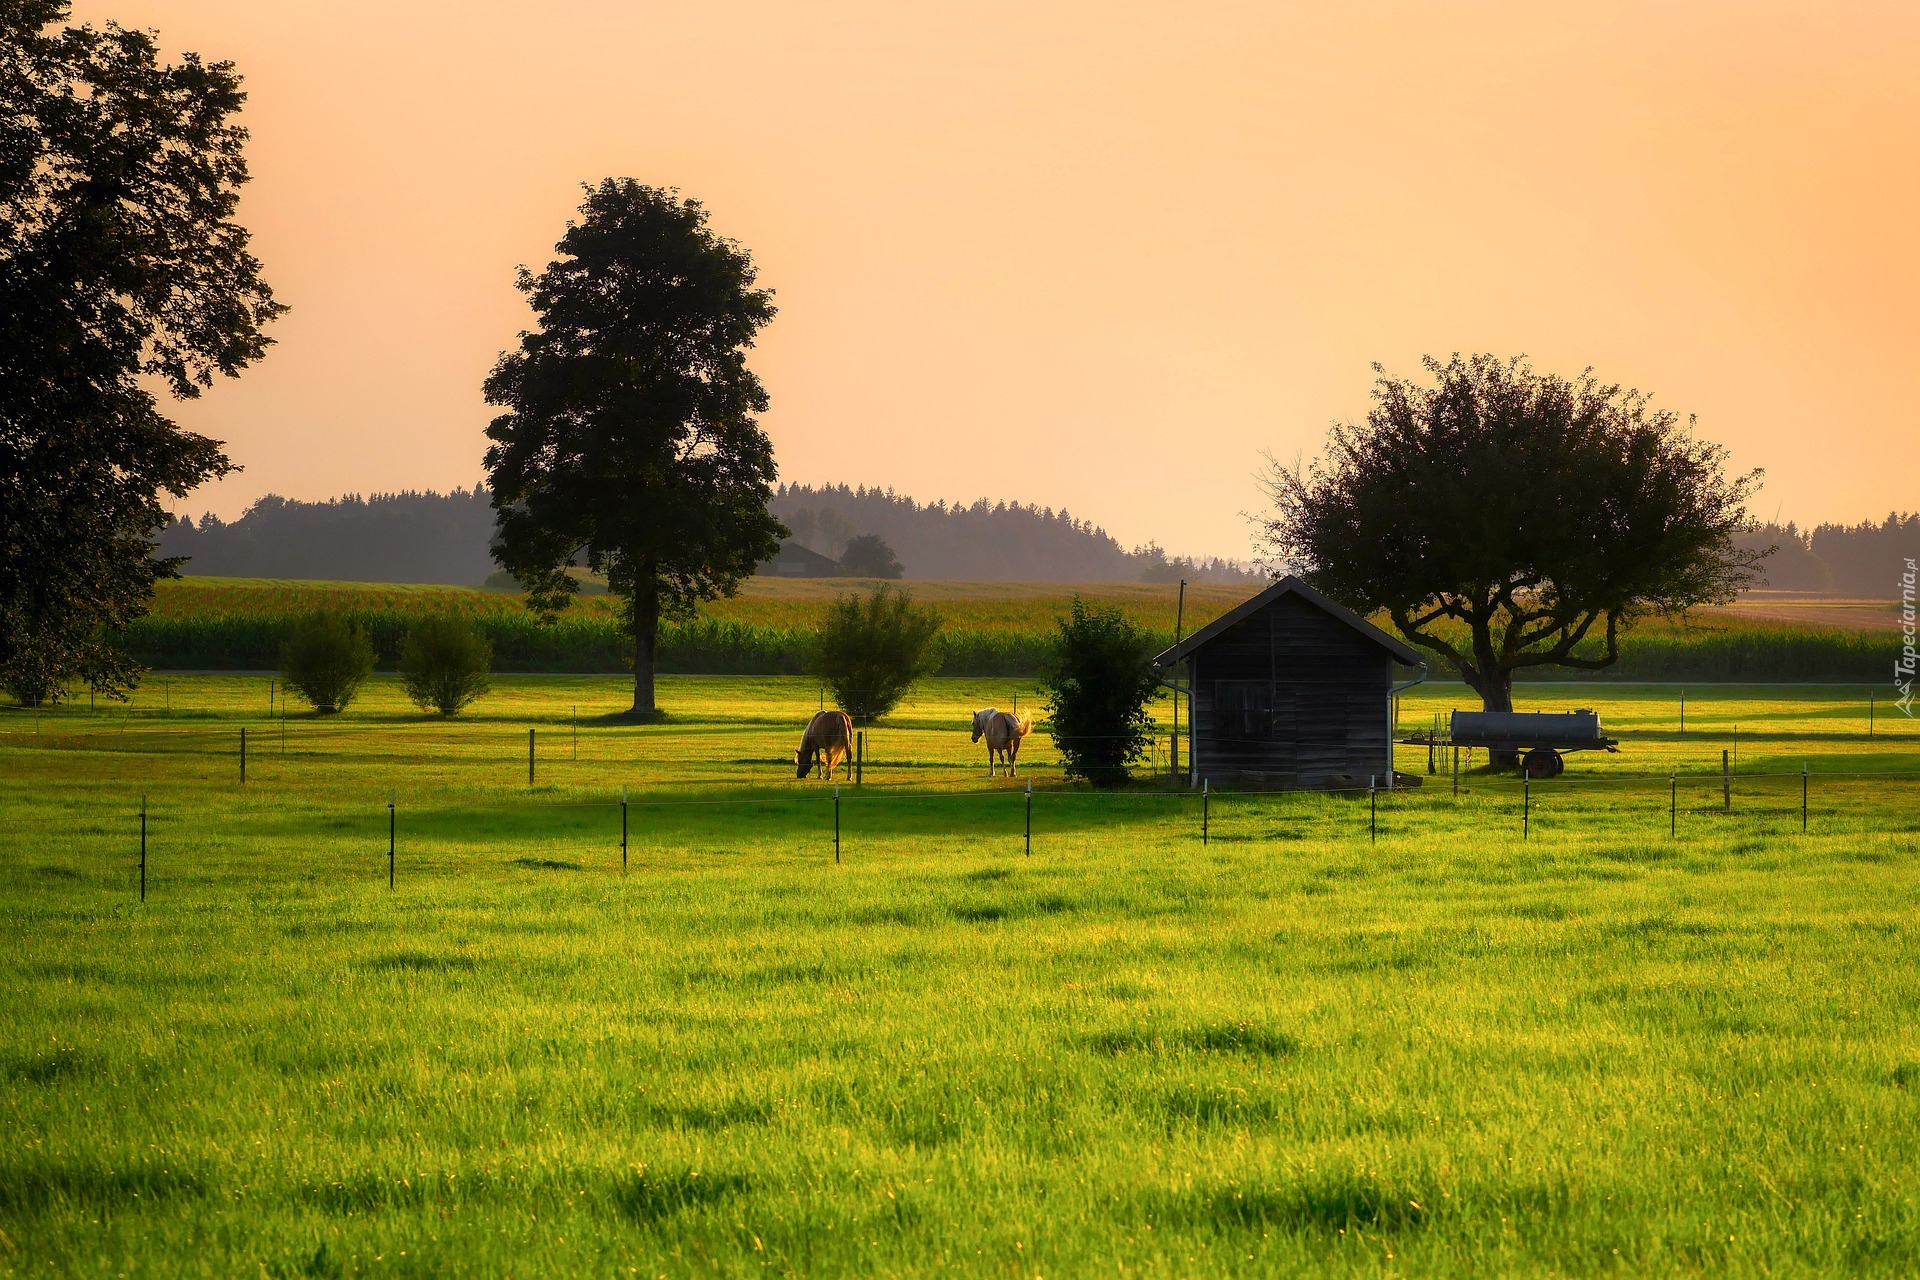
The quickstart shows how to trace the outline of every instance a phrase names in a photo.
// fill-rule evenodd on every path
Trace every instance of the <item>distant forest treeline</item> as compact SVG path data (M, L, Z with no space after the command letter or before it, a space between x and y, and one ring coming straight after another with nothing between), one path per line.
M228 524L209 512L197 522L187 519L174 522L160 536L160 555L190 557L183 571L194 575L408 583L480 585L495 568L488 552L495 519L484 487L468 491L351 495L322 502L293 501L271 494L256 501L237 519Z
M894 551L910 578L1059 582L1199 581L1252 582L1259 578L1251 569L1220 560L1171 559L1155 545L1128 551L1102 529L1062 511L982 500L970 506L922 505L887 491L866 488L783 486L772 506L802 544L837 558L856 534L879 534ZM479 585L496 569L488 554L494 518L485 489L350 496L321 502L301 502L268 494L230 524L213 515L175 521L160 536L161 555L190 557L184 571L193 575Z
M1763 564L1766 585L1771 589L1834 593L1884 599L1899 596L1901 575L1909 558L1920 560L1920 513L1893 514L1877 525L1869 520L1858 525L1822 524L1804 533L1791 522L1784 526L1768 523L1739 538L1741 545L1759 550L1773 544L1777 549Z
M793 485L779 487L771 508L803 545L837 559L853 536L877 533L894 551L910 578L930 580L1073 582L1201 581L1230 583L1259 581L1262 576L1250 567L1219 559L1170 558L1155 544L1128 551L1105 530L1064 510L982 499L970 505L925 504L877 487Z
M804 545L836 558L856 534L878 534L891 546L910 578L997 581L1088 582L1172 581L1255 582L1259 574L1235 562L1171 558L1155 545L1127 550L1102 529L1067 512L1013 503L921 504L887 490L863 487L786 485L777 490L772 509ZM194 575L480 585L496 567L488 556L494 517L483 487L443 494L407 492L302 503L268 494L230 524L213 516L177 521L160 534L161 555L191 557L185 571ZM1853 525L1823 524L1805 533L1793 524L1760 526L1740 539L1744 546L1779 548L1765 563L1766 584L1773 589L1834 592L1878 598L1893 597L1906 557L1920 558L1920 512Z

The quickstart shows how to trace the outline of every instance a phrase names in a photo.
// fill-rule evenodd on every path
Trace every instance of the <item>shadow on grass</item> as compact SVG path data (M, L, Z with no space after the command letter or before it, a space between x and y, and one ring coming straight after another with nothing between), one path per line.
M1576 1194L1564 1183L1485 1184L1456 1188L1450 1197L1424 1179L1393 1178L1341 1170L1314 1172L1287 1184L1218 1182L1150 1195L1139 1207L1149 1222L1210 1229L1231 1235L1277 1231L1320 1239L1341 1233L1407 1236L1423 1232L1440 1220L1479 1219L1537 1226L1569 1216Z
M54 1084L66 1079L81 1079L102 1074L102 1063L95 1055L70 1047L61 1047L46 1052L11 1055L0 1060L0 1077L11 1081L44 1086Z
M719 1203L745 1194L751 1189L749 1180L742 1175L691 1170L662 1171L643 1167L621 1181L615 1192L615 1200L621 1212L633 1222L644 1225L660 1222L691 1209Z
M476 969L476 962L470 957L455 955L430 953L416 950L403 950L369 958L361 962L362 967L375 972L466 972Z
M16 1160L0 1161L0 1213L39 1214L75 1205L99 1210L136 1208L176 1197L205 1195L207 1189L203 1179L193 1172L144 1164L122 1169L75 1162Z
M1314 1174L1288 1186L1217 1184L1150 1196L1143 1207L1147 1221L1179 1226L1207 1228L1231 1234L1277 1230L1297 1234L1325 1235L1339 1232L1412 1233L1431 1224L1436 1197L1427 1189L1344 1172Z
M1119 1028L1096 1032L1086 1037L1085 1045L1096 1052L1116 1056L1135 1053L1205 1053L1275 1059L1291 1056L1302 1048L1298 1039L1287 1032L1266 1025L1237 1020L1228 1022L1173 1029L1150 1027Z

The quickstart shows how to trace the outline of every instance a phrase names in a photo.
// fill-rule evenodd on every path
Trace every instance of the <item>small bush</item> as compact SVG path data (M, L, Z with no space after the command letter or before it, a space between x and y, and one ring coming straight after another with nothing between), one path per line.
M1157 681L1150 662L1156 646L1152 635L1116 607L1090 604L1076 595L1071 606L1071 616L1058 622L1053 660L1041 683L1048 696L1052 737L1063 758L1065 773L1102 787L1123 785L1129 778L1128 766L1144 758L1152 742L1152 724L1146 706L1157 693Z
M869 723L892 710L917 680L939 670L943 656L939 640L942 619L936 609L915 607L909 591L881 585L865 600L851 593L833 602L817 629L811 659L812 669L833 692L839 707L858 720Z
M300 693L320 714L332 714L348 706L373 668L376 655L364 631L325 611L311 615L296 625L281 649L281 674L286 684Z
M493 646L462 618L451 615L429 615L410 627L402 644L399 668L407 696L422 709L437 709L443 716L452 716L489 691Z

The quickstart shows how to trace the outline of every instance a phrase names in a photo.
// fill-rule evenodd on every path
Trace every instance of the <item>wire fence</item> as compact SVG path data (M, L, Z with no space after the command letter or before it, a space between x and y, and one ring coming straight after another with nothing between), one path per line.
M1189 790L1189 744L1157 734L1141 770L1149 780L1130 789L1098 791L1060 784L1060 760L1045 738L1032 741L1019 760L1029 777L983 790L972 784L918 792L898 780L945 769L954 780L976 777L980 762L963 766L950 748L936 761L871 759L863 733L840 781L803 796L793 786L728 795L661 795L662 786L740 786L739 765L794 766L776 757L730 761L732 779L651 784L642 796L508 800L503 795L435 799L389 787L367 812L380 818L388 882L397 885L410 857L474 844L454 828L518 823L497 841L504 851L569 844L590 861L607 862L617 851L622 871L631 871L636 842L654 850L665 837L696 844L704 830L739 835L743 821L802 855L846 860L853 848L930 835L1014 842L1027 857L1061 834L1109 824L1198 841L1283 843L1309 838L1377 843L1429 835L1445 822L1479 836L1525 840L1575 834L1631 841L1724 833L1730 820L1767 835L1861 829L1862 814L1879 814L1889 830L1914 830L1920 805L1887 806L1896 793L1920 799L1920 772L1804 766L1797 772L1739 769L1740 727L1726 748L1702 733L1663 747L1719 751L1719 766L1646 772L1588 771L1537 782L1523 775L1461 772L1436 715L1429 734L1396 742L1396 762L1413 770L1375 777L1369 784L1285 792L1222 786L1208 777ZM52 715L4 727L12 745L226 761L241 785L261 756L381 765L420 760L421 740L368 734L368 725L278 717L251 725L186 710L153 714ZM435 763L458 765L462 781L505 790L502 763L523 770L528 791L553 767L582 763L592 776L566 775L567 787L602 786L607 772L645 769L632 741L589 727L589 759L581 760L579 725L545 720L536 725L468 725L433 747L451 753ZM123 829L113 822L98 834L116 859L138 832L139 880L144 898L154 842L183 823L181 809L156 814L144 801ZM1834 743L1835 734L1749 728L1744 741L1775 762L1798 742L1817 751ZM1895 744L1883 725L1872 737L1842 733L1848 744L1880 753ZM904 816L918 811L942 813L935 832ZM203 810L190 819L197 834L206 834L217 821ZM887 730L894 742L932 731L922 726Z
M1369 845L1431 837L1441 830L1523 842L1558 836L1597 837L1615 853L1643 856L1654 842L1681 848L1691 837L1721 838L1735 822L1742 833L1767 837L1859 832L1870 813L1900 814L1883 829L1920 833L1920 804L1887 805L1895 797L1920 802L1920 773L1803 770L1796 773L1698 774L1557 780L1549 784L1482 776L1457 792L1376 786L1283 792L1198 788L1101 791L1025 786L992 790L855 792L850 786L824 783L816 795L771 794L715 797L610 796L604 799L473 803L401 803L394 790L366 810L380 821L386 880L396 888L407 870L472 870L474 862L446 855L473 846L475 829L511 864L577 870L618 861L623 876L636 870L636 850L654 856L698 847L702 838L775 839L800 858L841 863L857 848L938 835L1029 857L1045 853L1048 839L1103 830L1189 839L1203 849L1216 842L1284 846L1309 838ZM153 876L155 819L208 836L205 814L155 813L144 797L125 828L127 853L137 829L137 879L143 902ZM940 810L935 832L902 817L916 808ZM578 861L523 856L570 851ZM118 844L113 822L94 832ZM755 812L759 822L743 827L739 814ZM590 823L565 820L566 815L599 816Z

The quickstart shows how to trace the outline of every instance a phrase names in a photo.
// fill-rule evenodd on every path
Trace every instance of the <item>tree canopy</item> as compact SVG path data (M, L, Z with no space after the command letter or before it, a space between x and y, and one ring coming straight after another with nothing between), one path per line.
M905 572L890 546L878 534L863 534L851 538L840 558L841 572L849 576L882 579L900 579Z
M1433 385L1379 375L1367 420L1333 428L1325 459L1304 470L1273 466L1267 479L1274 510L1263 531L1270 556L1362 614L1385 613L1403 636L1451 665L1493 711L1510 709L1513 672L1548 663L1596 670L1617 661L1619 634L1638 617L1729 600L1754 578L1763 552L1734 545L1760 472L1728 477L1723 448L1695 438L1673 413L1652 408L1648 397L1582 374L1572 380L1536 373L1520 359L1456 356L1448 363L1425 360Z
M66 0L20 0L0 8L0 680L24 699L53 697L79 677L112 694L130 688L138 669L113 642L114 632L145 611L155 579L177 573L178 560L153 557L153 535L168 519L159 494L179 496L233 468L217 442L177 428L146 387L156 383L178 398L195 397L217 374L231 376L262 356L268 342L261 328L280 312L234 216L246 175L244 130L233 121L245 98L232 65L186 55L176 64L161 63L153 36L112 25L55 28L70 12Z
M623 604L635 638L634 714L655 712L653 669L659 620L690 613L699 601L733 593L788 532L767 512L776 473L770 441L757 422L768 397L745 359L757 333L775 315L771 291L755 287L756 269L744 248L711 232L701 202L627 179L606 179L593 188L557 246L558 257L538 276L522 267L518 280L540 323L498 362L484 385L487 402L507 409L489 425L486 461L498 528L495 559L529 589L531 606L548 617L565 607L579 588L565 568L581 563L604 576Z

